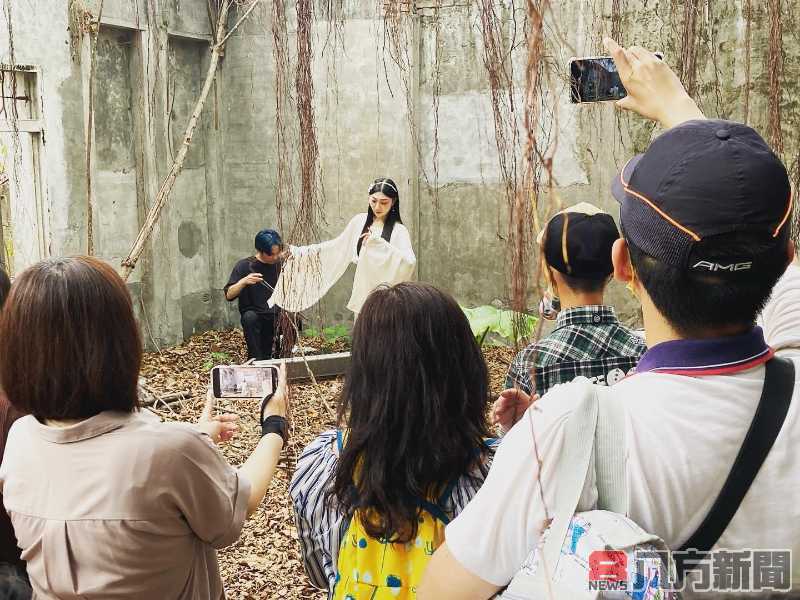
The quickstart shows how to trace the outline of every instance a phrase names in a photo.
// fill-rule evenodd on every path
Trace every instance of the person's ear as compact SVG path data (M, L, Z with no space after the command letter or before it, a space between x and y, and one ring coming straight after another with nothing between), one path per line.
M614 269L613 275L616 280L626 284L630 283L635 277L634 269L631 263L629 251L627 243L624 238L619 238L614 243L612 247L612 262Z

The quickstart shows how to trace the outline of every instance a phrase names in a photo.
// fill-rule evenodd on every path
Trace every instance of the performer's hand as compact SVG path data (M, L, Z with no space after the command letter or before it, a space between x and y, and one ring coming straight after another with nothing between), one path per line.
M291 247L287 245L284 249L279 255L279 259L284 261L289 259L293 256L292 254Z
M263 276L259 273L250 273L250 274L241 279L239 282L243 285L247 286L263 282Z
M360 236L360 241L363 243L361 244L366 243L371 236L371 232L367 231Z

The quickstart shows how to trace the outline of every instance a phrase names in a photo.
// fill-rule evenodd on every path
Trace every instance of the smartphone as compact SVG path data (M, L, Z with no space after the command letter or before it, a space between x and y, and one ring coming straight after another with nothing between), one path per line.
M213 394L217 398L261 398L272 395L278 387L278 367L270 365L266 366L235 366L215 366L211 372Z
M572 103L580 103L619 100L627 95L612 57L602 56L598 57L574 58L570 60L570 77L571 99ZM656 57L663 61L663 54L655 53Z

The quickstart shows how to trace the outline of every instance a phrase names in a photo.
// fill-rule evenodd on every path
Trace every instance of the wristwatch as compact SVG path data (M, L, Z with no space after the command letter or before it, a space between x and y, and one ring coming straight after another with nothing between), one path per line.
M275 415L271 415L261 422L262 437L270 433L275 433L280 435L285 446L289 438L288 424L287 420L283 417Z

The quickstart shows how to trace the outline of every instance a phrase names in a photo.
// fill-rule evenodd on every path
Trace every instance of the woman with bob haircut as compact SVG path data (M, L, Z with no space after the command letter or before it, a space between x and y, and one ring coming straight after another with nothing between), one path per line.
M16 279L0 319L0 379L4 393L15 408L28 415L16 421L10 431L0 472L0 488L37 598L115 599L120 598L218 599L225 598L215 550L237 541L245 518L257 509L272 478L286 434L286 380L283 368L279 387L262 415L262 438L251 455L238 470L229 465L212 441L230 437L236 427L229 416L209 417L198 427L183 423L162 423L153 413L140 409L136 391L143 349L126 285L110 266L92 257L54 258L31 266Z
M301 454L290 488L306 572L315 586L333 591L339 579L337 566L342 534L357 512L368 538L402 544L416 540L421 505L435 501L447 518L456 516L477 492L486 477L494 455L496 441L490 439L485 413L488 395L488 369L463 312L451 296L426 283L405 283L377 289L368 297L354 327L350 365L338 404L339 429L320 434Z
M399 190L394 181L388 178L377 178L368 189L369 202L366 212L355 215L340 235L332 240L308 246L290 247L273 295L270 300L270 306L277 305L292 313L304 311L320 300L343 275L351 263L357 264L352 293L347 308L357 316L368 294L380 284L391 285L411 280L416 263L409 233L401 220Z

